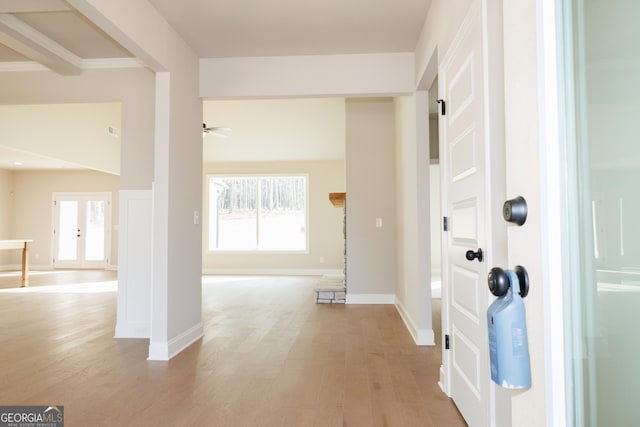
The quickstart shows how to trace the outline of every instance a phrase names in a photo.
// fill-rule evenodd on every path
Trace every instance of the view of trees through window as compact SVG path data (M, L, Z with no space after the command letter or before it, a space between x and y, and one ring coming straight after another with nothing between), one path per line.
M261 177L247 176L226 177L215 176L209 177L209 221L208 250L274 250L297 251L306 250L306 207L307 189L306 176L284 176L274 175Z

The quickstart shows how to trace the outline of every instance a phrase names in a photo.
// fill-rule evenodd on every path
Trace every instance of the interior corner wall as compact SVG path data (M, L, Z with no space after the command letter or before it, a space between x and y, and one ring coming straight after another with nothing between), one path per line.
M430 201L429 174L429 145L427 125L428 109L426 92L418 92L414 95L395 98L395 107L397 132L396 153L396 196L398 236L397 243L397 254L398 276L396 305L404 321L417 344L422 345L435 345L432 325L430 244L429 205Z
M347 303L394 303L396 290L396 244L395 123L394 102L393 98L346 99L346 182L347 204ZM382 222L380 227L375 226L378 219Z
M13 172L8 170L0 170L0 240L9 240L13 238ZM9 263L10 255L9 251L0 251L0 271Z
M443 58L460 26L473 0L432 0L415 52L415 66L416 88L423 77L435 52L439 57ZM429 88L431 81L424 81L425 86L420 88L424 90Z

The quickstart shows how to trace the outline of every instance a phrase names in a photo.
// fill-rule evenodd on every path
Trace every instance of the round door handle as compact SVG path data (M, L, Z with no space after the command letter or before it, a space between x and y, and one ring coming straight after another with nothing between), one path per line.
M489 271L488 276L488 286L490 291L494 296L501 297L505 295L508 291L510 287L510 283L509 278L504 270L498 267L494 267Z
M465 255L467 260L470 261L474 261L472 260L476 259L480 262L484 261L483 260L483 252L481 248L478 249L478 250L474 252L473 250L468 250Z

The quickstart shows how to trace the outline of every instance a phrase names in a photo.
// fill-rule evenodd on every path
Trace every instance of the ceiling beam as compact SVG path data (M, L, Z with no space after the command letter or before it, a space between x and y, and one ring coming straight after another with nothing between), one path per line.
M81 71L82 62L81 58L71 52L61 45L14 16L9 14L0 14L0 43L7 46L26 57L45 66L53 71L63 75L79 75Z
M63 0L0 0L0 13L25 13L48 12L57 12L74 10Z

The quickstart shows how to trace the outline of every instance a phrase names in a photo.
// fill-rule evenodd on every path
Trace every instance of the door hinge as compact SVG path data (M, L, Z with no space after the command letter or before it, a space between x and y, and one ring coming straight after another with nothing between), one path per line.
M443 99L439 99L436 101L441 107L441 115L444 116L446 115L446 104L444 100Z
M445 349L448 350L450 349L450 343L449 336L447 333L445 336Z
M449 220L447 216L443 217L443 231L449 231Z

